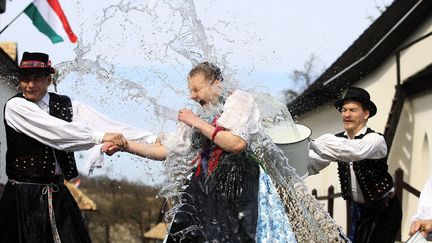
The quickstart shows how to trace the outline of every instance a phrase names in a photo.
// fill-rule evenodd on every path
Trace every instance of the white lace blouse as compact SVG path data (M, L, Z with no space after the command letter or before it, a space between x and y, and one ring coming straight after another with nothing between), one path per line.
M260 128L260 114L258 106L256 103L253 95L244 91L240 90L236 90L228 97L225 103L222 114L217 122L218 125L232 132L233 134L238 136L245 140L248 144L253 136L253 135L258 133Z

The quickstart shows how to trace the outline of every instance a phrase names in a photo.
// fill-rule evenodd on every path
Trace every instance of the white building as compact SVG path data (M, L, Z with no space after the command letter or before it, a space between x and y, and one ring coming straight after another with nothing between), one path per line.
M317 80L295 100L288 105L291 112L297 123L306 125L312 129L312 139L328 132L334 134L344 130L340 114L333 106L333 102L342 96L348 86L354 86L366 89L370 93L371 98L378 108L377 115L369 120L368 126L385 135L389 150L388 164L390 173L394 176L395 170L399 168L403 170L405 182L420 191L432 171L432 126L428 125L432 118L432 1L424 0L396 0L386 10ZM311 189L316 187L319 196L327 194L327 189L330 185L334 185L336 194L340 189L336 163L333 163L319 174L305 179ZM402 240L408 239L410 218L416 210L418 198L404 189L402 194L403 216L401 232ZM334 217L337 222L346 229L346 209L345 201L340 197L334 201Z
M17 66L15 61L0 47L0 101L2 105L1 108L0 116L2 123L0 127L0 184L5 184L7 179L5 172L5 162L6 142L5 129L3 123L4 119L4 115L3 108L8 99L17 93L17 88L18 82L16 78L16 74L12 70L16 70Z

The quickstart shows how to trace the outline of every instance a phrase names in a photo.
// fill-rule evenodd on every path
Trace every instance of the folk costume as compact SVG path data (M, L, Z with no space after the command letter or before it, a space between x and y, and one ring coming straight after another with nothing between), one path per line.
M4 108L4 122L6 130L7 149L6 158L6 172L8 180L0 201L0 242L9 243L52 242L67 242L74 243L91 241L80 211L73 197L64 184L64 180L70 180L78 175L73 151L85 150L94 148L96 144L101 144L104 134L100 129L115 131L129 131L127 126L110 120L93 109L77 101L72 101L69 97L48 92L39 102L31 102L20 93L9 99ZM20 67L21 74L41 74L48 75L54 72L47 55L42 53L29 53L25 52ZM151 135L151 134L136 133L140 135Z
M394 242L399 229L402 216L401 206L399 200L394 193L394 187L392 177L388 172L387 157L387 148L384 136L365 126L357 133L353 139L348 138L347 132L342 132L334 135L330 134L324 134L310 143L310 164L308 170L310 175L315 174L328 165L332 161L338 162L338 171L343 199L350 201L352 222L349 232L349 238L354 242ZM354 100L362 103L370 112L370 117L374 116L377 110L375 104L371 101L368 93L364 89L350 87L344 98L335 102L335 107L340 110L345 100Z
M2 220L0 228L0 236L1 242L91 242L78 207L75 201L63 183L64 179L69 180L76 177L78 173L73 153L62 151L67 147L53 146L36 139L46 133L46 139L54 133L65 130L50 126L49 120L46 121L45 126L38 126L36 118L52 117L62 121L58 123L64 125L72 121L72 108L70 98L52 93L47 94L45 99L49 99L47 103L43 102L49 110L50 114L44 112L41 107L34 103L26 100L20 92L7 102L5 108L5 124L8 149L6 155L6 172L8 179L0 204L0 212ZM87 141L75 145L82 149L88 149L96 144L98 138L93 138L92 130L82 127L81 131L77 129L76 138L80 135L87 134ZM45 116L35 117L30 110L36 110ZM60 141L68 140L68 135L58 134ZM69 131L75 133L75 127ZM23 118L31 120L27 123ZM30 136L35 132L37 136Z
M253 95L237 89L209 111L203 112L202 117L206 117L218 130L227 130L247 141L248 147L246 151L240 154L231 154L221 149L209 139L182 123L173 134L162 136L162 142L168 151L166 166L171 178L171 184L163 190L163 195L178 197L174 208L167 213L171 224L166 242L330 242L345 242L339 228L316 200L308 193L307 189L289 164L282 151L277 148L264 133L261 126L260 110Z

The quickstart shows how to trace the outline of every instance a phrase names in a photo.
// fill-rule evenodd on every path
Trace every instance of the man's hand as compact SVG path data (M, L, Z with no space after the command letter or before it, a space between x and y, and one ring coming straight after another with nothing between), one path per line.
M114 144L115 143L109 142L105 142L102 147L101 150L103 152L109 156L111 156L117 152L122 150L122 149Z
M425 236L429 233L432 232L432 220L417 220L419 221L414 221L411 225L409 234L412 235L415 233L420 230L423 235L424 236Z
M187 109L180 109L178 115L178 120L185 123L186 124L191 127L193 127L197 126L198 123L202 121L201 118L200 118L194 114L191 110Z
M125 149L127 146L127 141L125 137L120 133L105 133L104 137L103 138L102 142L111 142L115 145L121 149Z

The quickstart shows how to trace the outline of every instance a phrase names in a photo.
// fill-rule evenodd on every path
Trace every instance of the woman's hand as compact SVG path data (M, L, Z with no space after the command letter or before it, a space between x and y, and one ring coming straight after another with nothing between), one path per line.
M180 110L179 111L178 116L178 120L185 123L186 124L191 127L196 127L198 123L202 122L202 119L200 118L191 111L191 110L185 108Z
M117 152L123 150L118 146L116 145L112 142L105 142L102 147L101 150L103 152L109 156L111 156Z

